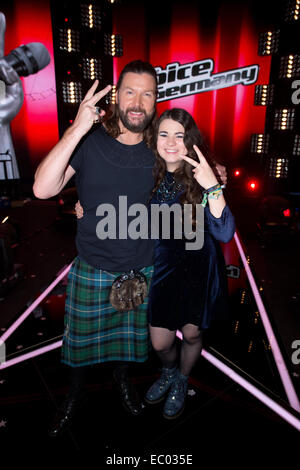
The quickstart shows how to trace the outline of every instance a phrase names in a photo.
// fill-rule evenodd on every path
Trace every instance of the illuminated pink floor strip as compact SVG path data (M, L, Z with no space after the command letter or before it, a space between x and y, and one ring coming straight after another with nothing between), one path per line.
M290 404L292 408L299 412L300 410L300 406L298 398L282 355L274 333L260 295L252 273L248 263L237 233L235 233L234 237L241 257L245 268L252 291L264 326L278 370L286 393Z
M231 379L240 385L250 393L262 402L271 409L282 418L294 427L300 432L300 420L295 417L272 399L270 398L256 387L249 382L219 360L207 351L203 349L202 356L206 359L213 365L219 369Z
M242 377L228 366L218 359L213 355L204 349L203 348L201 355L214 366L226 375L232 380L242 386L246 390L271 409L282 418L298 430L300 431L300 419L298 419L268 396L253 385L248 381ZM179 331L177 331L177 336L182 340L182 333Z
M17 364L24 361L43 354L55 349L56 349L62 346L62 340L61 340L46 346L45 346L25 354L19 356L13 359L7 361L0 364L0 370L4 369Z
M69 271L71 267L72 263L70 265L61 272L58 276L48 287L21 315L8 329L1 337L0 340L4 343L7 339L20 325L30 314L40 303L51 291L65 276Z

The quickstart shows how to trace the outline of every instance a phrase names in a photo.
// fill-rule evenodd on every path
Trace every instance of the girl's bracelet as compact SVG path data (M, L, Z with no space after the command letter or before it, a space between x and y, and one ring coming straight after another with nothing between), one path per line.
M204 208L206 206L208 199L218 199L223 193L222 188L226 187L224 186L226 185L220 185L219 183L203 191L203 198L201 204Z

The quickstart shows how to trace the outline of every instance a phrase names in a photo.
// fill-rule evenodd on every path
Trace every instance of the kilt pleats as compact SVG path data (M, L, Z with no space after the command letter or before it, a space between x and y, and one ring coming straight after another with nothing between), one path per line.
M150 344L148 331L147 310L148 296L136 311L132 310L125 312L116 311L109 302L109 295L112 283L121 272L113 273L94 268L78 257L76 257L69 271L66 298L62 352L61 362L73 367L88 365L110 361L124 361L143 362L147 360ZM149 289L154 266L150 266L141 269L147 280Z

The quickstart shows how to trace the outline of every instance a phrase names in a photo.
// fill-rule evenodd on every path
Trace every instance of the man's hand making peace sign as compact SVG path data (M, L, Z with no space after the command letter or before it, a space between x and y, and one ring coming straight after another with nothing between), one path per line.
M99 121L102 116L106 113L102 110L99 111L99 107L95 105L111 90L111 85L106 86L105 88L96 93L94 92L97 88L99 81L95 79L95 81L91 88L89 89L80 105L75 119L71 127L78 129L84 136L88 132L94 123Z
M77 114L73 123L66 131L61 139L52 149L38 167L35 176L35 181L33 187L33 191L36 197L43 199L47 199L56 195L61 191L76 171L69 165L70 157L83 136L89 131L94 123L99 121L99 118L105 114L104 111L100 111L96 105L100 99L104 97L111 89L111 85L106 86L105 88L96 93L95 92L99 82L97 79L88 91L80 105Z

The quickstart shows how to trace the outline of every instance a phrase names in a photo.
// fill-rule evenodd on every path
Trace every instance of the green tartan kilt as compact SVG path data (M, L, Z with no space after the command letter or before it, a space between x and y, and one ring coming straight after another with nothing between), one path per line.
M112 273L92 267L78 257L76 257L69 272L68 277L64 323L64 330L61 361L72 367L88 365L110 361L124 361L143 362L147 360L150 347L150 343L148 331L147 310L148 296L136 311L132 310L124 312L116 311L109 302L109 294L114 279L122 272ZM149 289L154 266L148 266L140 270L147 278Z

